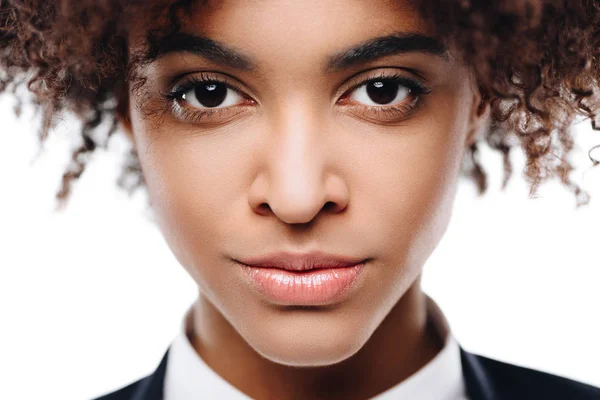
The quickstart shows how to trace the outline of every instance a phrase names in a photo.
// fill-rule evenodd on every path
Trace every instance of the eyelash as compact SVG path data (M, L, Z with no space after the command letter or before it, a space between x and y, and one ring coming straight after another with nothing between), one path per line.
M357 79L351 83L351 88L345 91L339 101L346 106L361 109L365 112L373 114L376 118L381 117L385 120L393 120L406 119L413 112L420 107L422 96L432 93L430 89L419 81L397 73L382 73L378 76L365 79ZM193 107L183 105L183 95L198 86L213 83L223 84L229 89L233 90L253 104L256 102L249 98L226 81L220 77L201 73L200 76L193 76L166 92L161 92L161 96L167 103L177 117L186 122L195 123L212 118L224 113L231 113L232 106L201 110ZM349 103L347 99L351 94L363 85L382 80L391 81L408 89L410 98L409 104L402 103L392 106L370 106ZM244 107L238 105L234 107Z

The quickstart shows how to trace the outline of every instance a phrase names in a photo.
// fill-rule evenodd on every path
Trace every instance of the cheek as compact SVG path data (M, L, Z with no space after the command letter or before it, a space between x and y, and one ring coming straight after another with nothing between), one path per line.
M157 129L143 121L139 121L136 130L136 146L156 219L165 238L177 259L197 281L202 281L198 273L200 265L210 265L216 262L216 250L224 250L222 244L227 242L227 233L224 227L235 226L235 214L239 215L240 200L246 195L249 177L245 176L252 159L251 155L231 150L245 144L238 142L227 143L227 138L235 136L224 132L199 138L197 132L187 132L166 124ZM222 151L227 148L231 151Z
M461 162L464 152L463 144L467 128L467 120L463 116L460 103L456 101L414 122L410 127L400 128L394 140L388 140L385 146L380 145L366 148L371 153L364 156L364 173L358 186L365 193L360 198L365 204L360 208L365 211L363 224L374 227L370 233L377 246L387 249L391 265L405 266L396 272L405 276L411 268L416 275L439 242L447 227L451 214Z

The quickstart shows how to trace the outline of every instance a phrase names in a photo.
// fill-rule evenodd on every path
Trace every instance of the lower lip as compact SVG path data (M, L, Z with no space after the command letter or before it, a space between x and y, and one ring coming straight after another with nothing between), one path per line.
M303 306L331 304L340 301L345 294L353 287L364 269L365 262L354 266L323 269L315 269L299 272L269 267L257 267L240 264L249 277L254 286L273 303L281 305L292 305Z

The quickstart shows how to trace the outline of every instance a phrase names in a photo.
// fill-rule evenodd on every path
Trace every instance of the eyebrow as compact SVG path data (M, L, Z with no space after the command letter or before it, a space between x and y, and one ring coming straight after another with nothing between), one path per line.
M446 46L438 40L432 37L415 33L399 32L386 36L374 38L348 49L341 51L332 57L327 64L327 71L332 72L360 64L366 63L387 56L404 53L417 52L431 54L439 57L446 61L449 59Z
M326 64L325 72L333 72L369 62L387 56L412 52L420 52L437 56L448 61L447 48L443 43L432 37L416 33L399 32L389 35L370 39L362 43L341 51L331 56ZM198 55L219 64L225 65L236 69L250 72L255 70L258 64L240 51L229 46L225 45L207 37L183 32L176 32L162 39L146 54L146 61L154 61L168 54L185 52Z
M190 53L198 55L219 64L223 64L239 70L252 71L256 68L256 64L248 57L242 54L241 52L207 37L181 32L176 32L161 39L155 46L151 46L151 50L146 54L145 59L152 62L168 54L175 53Z

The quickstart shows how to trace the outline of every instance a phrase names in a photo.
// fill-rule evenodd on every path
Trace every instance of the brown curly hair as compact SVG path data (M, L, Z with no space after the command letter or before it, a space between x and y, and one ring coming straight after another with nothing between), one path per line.
M488 145L502 154L504 161L504 189L512 173L509 150L520 145L526 156L525 179L529 182L532 196L543 181L555 176L576 195L578 207L589 202L589 195L569 178L573 167L567 158L575 143L569 129L578 116L590 120L593 130L598 130L597 114L600 107L599 85L600 71L600 2L596 0L412 0L440 38L454 46L474 73L485 102L491 106L491 125L482 138ZM81 122L81 145L72 153L72 162L63 176L62 185L56 196L61 204L68 198L72 182L84 172L88 154L100 146L106 147L110 137L118 128L117 95L131 82L138 88L143 84L135 72L142 63L150 61L160 39L179 30L183 13L199 3L192 0L156 0L152 2L136 0L0 0L0 92L15 92L19 86L27 85L37 110L43 114L39 136L43 142L63 111L74 113ZM141 12L156 25L147 29L144 54L128 54L130 22L139 18ZM478 147L481 141L476 141L466 154L464 173L475 181L480 195L486 191L487 179L479 159ZM133 148L117 184L131 193L145 183ZM110 126L103 141L93 135L105 121Z

